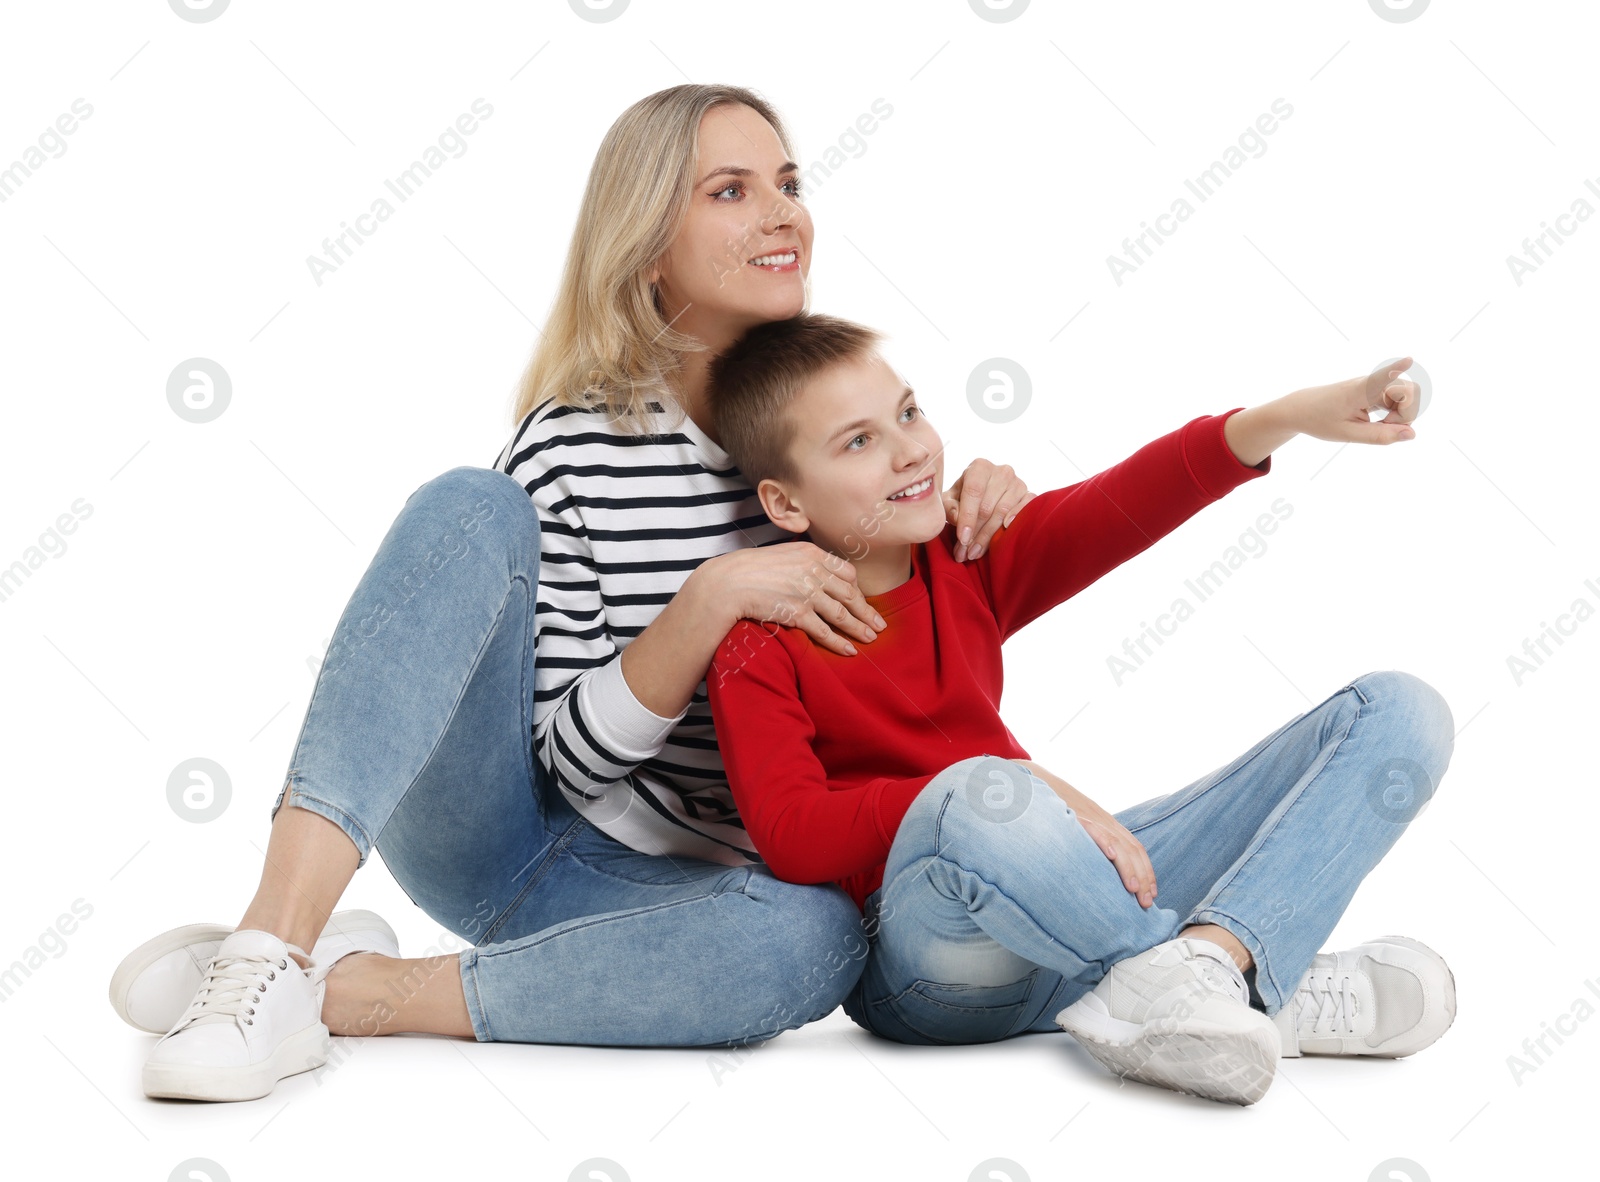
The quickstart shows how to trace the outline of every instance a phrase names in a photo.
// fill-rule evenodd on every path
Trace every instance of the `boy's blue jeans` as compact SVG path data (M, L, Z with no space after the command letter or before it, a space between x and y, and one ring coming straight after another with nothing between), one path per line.
M907 1044L983 1043L1029 1032L1057 1030L1053 1016L1094 987L1112 964L1172 938L1187 925L1214 924L1229 930L1252 953L1251 1004L1273 1015L1287 1002L1358 887L1436 790L1452 754L1454 726L1448 704L1428 683L1404 672L1383 671L1362 676L1266 737L1237 759L1178 791L1120 811L1114 816L1145 846L1156 875L1157 897L1143 909L1068 805L1043 781L1013 761L991 754L957 762L933 778L909 809L891 846L882 886L866 899L865 919L872 946L864 973L843 1006L867 1030Z
M437 958L439 970L459 973L474 1032L480 1041L647 1046L719 1046L759 1042L833 1012L859 977L867 950L860 913L840 887L780 882L764 865L737 866L637 852L594 828L574 811L531 752L535 670L534 622L539 584L540 524L530 497L515 479L495 470L459 466L423 484L406 501L344 609L316 683L273 816L286 799L339 825L365 861L375 847L411 899L449 932L475 946Z

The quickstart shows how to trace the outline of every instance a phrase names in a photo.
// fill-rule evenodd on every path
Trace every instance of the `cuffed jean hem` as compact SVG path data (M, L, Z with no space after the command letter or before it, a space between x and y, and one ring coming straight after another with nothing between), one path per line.
M484 1010L476 970L478 948L467 948L458 955L463 994L476 1040L480 1042L494 1041L491 1035L487 1016Z
M293 791L288 801L292 807L302 808L321 816L339 826L356 848L358 855L357 869L364 865L374 843L355 818L332 802L307 794L303 788L298 786L298 776L291 776L279 793L272 807L269 818L275 818L292 786Z

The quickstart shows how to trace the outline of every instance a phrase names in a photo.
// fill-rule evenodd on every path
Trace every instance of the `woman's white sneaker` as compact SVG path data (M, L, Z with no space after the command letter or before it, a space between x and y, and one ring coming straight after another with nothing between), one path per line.
M325 982L311 969L302 969L292 954L305 954L267 932L245 929L228 934L209 963L194 999L175 1025L153 1048L143 1068L143 1088L147 1096L214 1101L242 1101L269 1095L279 1079L320 1066L326 1061L330 1034L320 1018Z
M1398 1057L1412 1054L1434 1043L1452 1024L1457 1009L1453 975L1442 956L1418 940L1391 934L1335 953L1319 953L1291 997L1272 1018L1281 1036L1281 1056L1290 1057L1312 1054Z
M135 1028L158 1035L170 1031L192 1002L210 961L233 928L214 924L196 924L175 928L150 939L125 956L112 975L109 999L118 1016ZM356 909L333 913L310 954L323 976L343 956L355 952L378 952L398 959L399 949L391 926L374 912Z
M1199 938L1180 937L1115 963L1095 988L1058 1014L1055 1020L1096 1059L1119 1076L1210 1099L1244 1105L1255 1103L1266 1093L1274 1077L1282 1040L1271 1018L1248 1005L1248 987L1236 963L1220 945Z

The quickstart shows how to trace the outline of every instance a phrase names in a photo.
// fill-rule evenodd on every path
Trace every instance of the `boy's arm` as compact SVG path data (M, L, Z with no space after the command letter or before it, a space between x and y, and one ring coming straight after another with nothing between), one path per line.
M901 779L881 776L859 786L831 790L824 768L811 747L816 727L801 701L794 662L786 646L756 621L740 620L720 645L705 679L717 742L739 816L759 853L778 879L798 883L835 882L884 863L901 818L933 774Z
M1149 443L1119 463L1077 484L1039 494L1020 510L1010 526L995 533L990 548L972 563L994 612L1002 640L1144 550L1206 506L1245 482L1271 473L1270 454L1256 468L1242 465L1224 437L1224 424L1237 408L1222 414L1195 418L1180 428Z

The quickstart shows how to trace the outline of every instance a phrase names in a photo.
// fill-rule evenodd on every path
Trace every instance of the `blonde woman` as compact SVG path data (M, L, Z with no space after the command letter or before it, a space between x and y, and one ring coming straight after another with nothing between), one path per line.
M807 311L813 228L781 117L753 91L685 84L638 101L607 132L589 176L559 293L518 394L515 431L491 469L457 467L420 486L406 502L344 610L309 703L274 816L261 882L236 929L202 923L160 934L127 955L111 981L112 1004L128 1023L160 1035L143 1068L146 1095L209 1100L248 1100L327 1060L329 1036L433 1032L486 1041L695 1046L755 1043L829 1014L858 981L867 947L859 911L837 886L784 884L761 863L734 809L713 732L704 679L717 645L740 617L778 621L841 653L861 655L884 625L857 588L854 567L774 527L716 439L705 397L707 364L750 326ZM403 960L387 923L367 911L333 911L351 877L375 847L414 903L472 946L457 953ZM1031 496L1008 467L976 460L944 495L948 516L969 537L972 556Z

